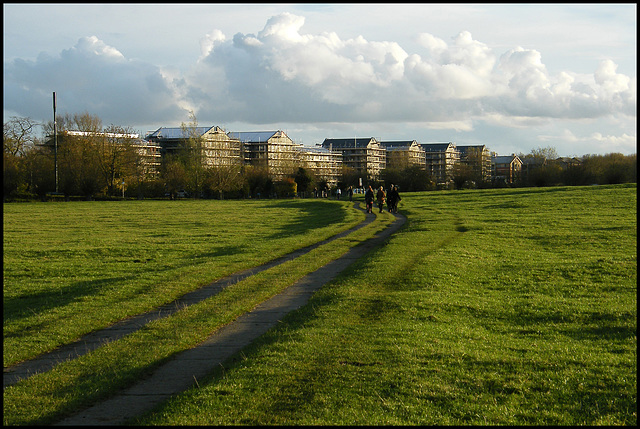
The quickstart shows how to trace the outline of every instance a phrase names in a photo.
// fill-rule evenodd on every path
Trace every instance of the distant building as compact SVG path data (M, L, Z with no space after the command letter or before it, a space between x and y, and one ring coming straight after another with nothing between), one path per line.
M337 151L331 151L322 147L299 146L297 149L299 153L300 166L309 170L317 179L326 181L329 186L336 186L342 175L342 168L343 162L341 153Z
M137 138L131 141L140 157L141 167L143 176L149 178L155 177L159 175L161 163L161 147L158 143L139 138Z
M322 142L322 147L331 151L338 151L342 153L343 166L351 168L367 176L368 179L374 180L379 178L381 170L386 169L386 151L379 141L372 137L368 138L354 138L326 139Z
M157 143L140 138L140 134L134 133L91 132L72 130L62 130L57 133L58 145L61 146L65 141L72 142L76 139L88 138L95 143L101 141L107 141L118 144L126 144L131 145L140 157L139 173L144 177L149 178L158 176L161 163L161 147ZM55 143L53 134L45 139L43 146L50 148L53 152Z
M192 144L199 145L202 152L204 166L225 166L240 165L242 160L241 153L242 148L240 143L237 139L233 139L228 136L223 129L217 126L209 127L170 127L172 128L162 127L146 136L146 140L160 145L163 154L172 153L185 146L185 143L192 139Z
M457 149L455 143L449 142L444 143L421 143L420 145L425 152L425 161L426 169L437 184L442 185L449 184L452 179L452 170L454 165L460 161L460 153Z
M460 162L464 163L470 166L475 175L483 181L491 181L491 153L485 145L463 145L456 147L460 153Z
M293 142L283 131L276 131L248 132L231 132L227 135L232 139L237 140L242 144L243 150L243 157L246 164L262 167L267 169L272 179L276 181L280 181L294 173L298 166L298 149L301 145Z
M426 166L425 152L421 145L415 140L409 141L381 141L380 144L386 149L386 168L393 169L403 169L412 166L418 166L424 169Z
M560 157L555 160L556 164L557 163L564 169L569 168L578 167L582 165L583 163L582 159L575 157Z
M520 158L517 155L513 154L508 156L492 156L492 179L494 182L499 181L503 181L507 184L513 184L519 179L523 164Z

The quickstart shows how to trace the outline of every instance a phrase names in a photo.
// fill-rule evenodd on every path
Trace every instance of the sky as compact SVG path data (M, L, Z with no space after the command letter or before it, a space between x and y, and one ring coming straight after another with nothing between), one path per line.
M93 4L4 4L3 9L3 122L16 115L44 123L53 119L52 94L56 92L57 115L89 113L100 118L104 127L115 125L143 134L161 127L179 127L195 118L199 126L218 126L233 132L284 130L293 141L312 147L327 138L372 137L382 141L415 140L420 143L453 142L457 145L485 145L498 155L525 154L540 148L554 148L559 156L618 153L636 154L637 77L637 4L403 4L367 3Z

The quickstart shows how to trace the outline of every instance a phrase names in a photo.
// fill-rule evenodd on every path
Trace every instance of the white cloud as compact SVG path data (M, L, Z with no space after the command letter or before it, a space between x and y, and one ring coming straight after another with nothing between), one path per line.
M201 123L306 124L344 124L409 123L439 131L450 130L456 133L470 133L484 125L518 130L530 127L550 127L557 121L581 121L617 117L630 118L635 125L636 107L636 78L617 72L618 65L611 59L602 59L590 74L566 70L550 73L541 50L516 46L503 47L501 53L463 29L447 41L420 28L415 29L417 45L413 49L392 40L372 40L361 35L344 37L339 32L327 31L311 34L304 32L305 18L291 13L272 15L258 33L235 33L231 38L218 28L208 29L199 39L200 56L187 66L163 66L128 58L123 48L111 46L96 36L83 37L72 47L55 56L41 54L34 60L13 59L5 62L4 109L28 116L49 118L51 91L57 91L61 108L73 113L85 111L99 115L105 122L126 125L158 123L177 125L187 118L186 112L193 109ZM635 126L625 122L622 132L594 131L589 134L589 142L628 145L628 139L635 139ZM543 133L534 136L549 136L551 141L562 137L559 133ZM608 130L616 125L607 122Z
M636 145L636 135L630 135L626 133L619 135L604 135L599 132L586 133L578 131L573 131L565 128L559 135L538 135L538 140L546 144L557 145L561 143L564 148L569 147L573 148L573 153L577 155L579 154L598 153L604 154L609 153L634 153L634 149ZM590 150L583 150L588 147Z
M100 116L106 124L114 123L125 126L132 126L143 121L152 119L171 120L180 110L175 103L174 82L165 78L158 67L136 61L128 60L115 48L107 45L94 36L80 38L76 45L64 51L56 58L42 53L35 61L15 60L5 66L5 109L10 109L26 116L49 118L51 92L57 92L59 113L81 113L85 111Z
M563 71L554 77L549 74L539 51L517 47L509 49L497 59L492 50L484 43L474 40L470 32L462 30L449 44L434 35L422 32L417 39L427 54L407 53L398 43L386 41L370 41L361 36L343 41L336 33L303 34L304 18L287 13L270 18L257 36L236 34L232 43L211 52L206 62L214 75L225 76L226 88L242 101L242 109L263 109L266 98L284 99L292 103L304 99L308 108L296 111L296 120L315 121L319 116L334 120L336 116L344 121L384 120L403 117L410 121L442 123L451 121L453 129L470 116L479 121L485 114L490 122L497 116L528 118L570 118L593 117L616 113L635 114L635 98L630 77L615 74L615 65L611 61L599 67L596 78ZM213 91L200 82L191 82L205 93ZM256 110L248 115L259 121L261 113ZM238 72L238 68L251 69L252 73ZM237 89L244 88L251 91L233 92ZM216 79L217 91L222 82Z
M200 40L201 54L201 59L209 55L213 50L216 44L219 44L225 41L226 39L225 35L219 30L215 29L211 33L207 34Z
M97 57L103 57L115 61L124 60L124 56L115 48L107 45L95 36L91 36L80 39L75 47L70 50L75 51L80 55L92 53Z

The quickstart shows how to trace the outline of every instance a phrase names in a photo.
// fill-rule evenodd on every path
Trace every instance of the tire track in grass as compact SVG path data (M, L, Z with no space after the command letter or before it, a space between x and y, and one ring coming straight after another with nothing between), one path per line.
M312 245L298 249L283 256L261 265L232 274L186 294L171 302L144 313L121 320L106 328L94 331L87 334L75 341L32 359L7 367L3 368L3 389L35 374L46 372L54 368L57 364L77 358L86 354L109 342L117 340L140 329L150 322L167 317L174 313L191 305L196 304L249 277L299 257L321 246L359 230L373 221L375 217L367 216L364 221L349 229ZM358 203L354 203L354 208L363 211Z
M406 220L404 216L396 214L393 222L374 236L361 242L336 259L303 277L280 293L259 304L253 309L212 333L207 339L198 345L177 354L166 363L156 369L148 376L126 389L55 424L64 426L81 425L121 425L151 410L174 395L199 384L198 380L207 376L211 371L233 356L274 326L288 313L305 305L315 291L334 278L350 265L378 246L403 225ZM377 218L374 214L367 217L365 225Z

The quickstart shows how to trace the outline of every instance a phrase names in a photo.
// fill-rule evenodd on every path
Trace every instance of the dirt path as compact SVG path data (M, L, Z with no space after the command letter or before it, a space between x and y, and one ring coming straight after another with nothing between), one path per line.
M146 378L109 399L61 421L57 425L117 425L150 410L171 396L187 389L212 370L274 326L288 313L305 305L313 293L336 276L355 261L380 244L403 225L406 219L401 215L396 215L395 221L383 231L356 246L339 258L304 277L281 293L260 304L253 310L241 316L231 323L218 330L197 347L181 352ZM167 316L186 305L191 305L218 293L226 287L252 275L298 257L326 243L349 234L373 221L376 215L367 215L365 221L342 233L308 247L296 251L263 265L234 274L188 294L171 303L149 312L122 321L108 328L91 333L76 342L33 360L5 369L3 383L5 387L33 374L50 370L59 362L75 358L95 349L106 341L113 341L138 329L153 320Z

